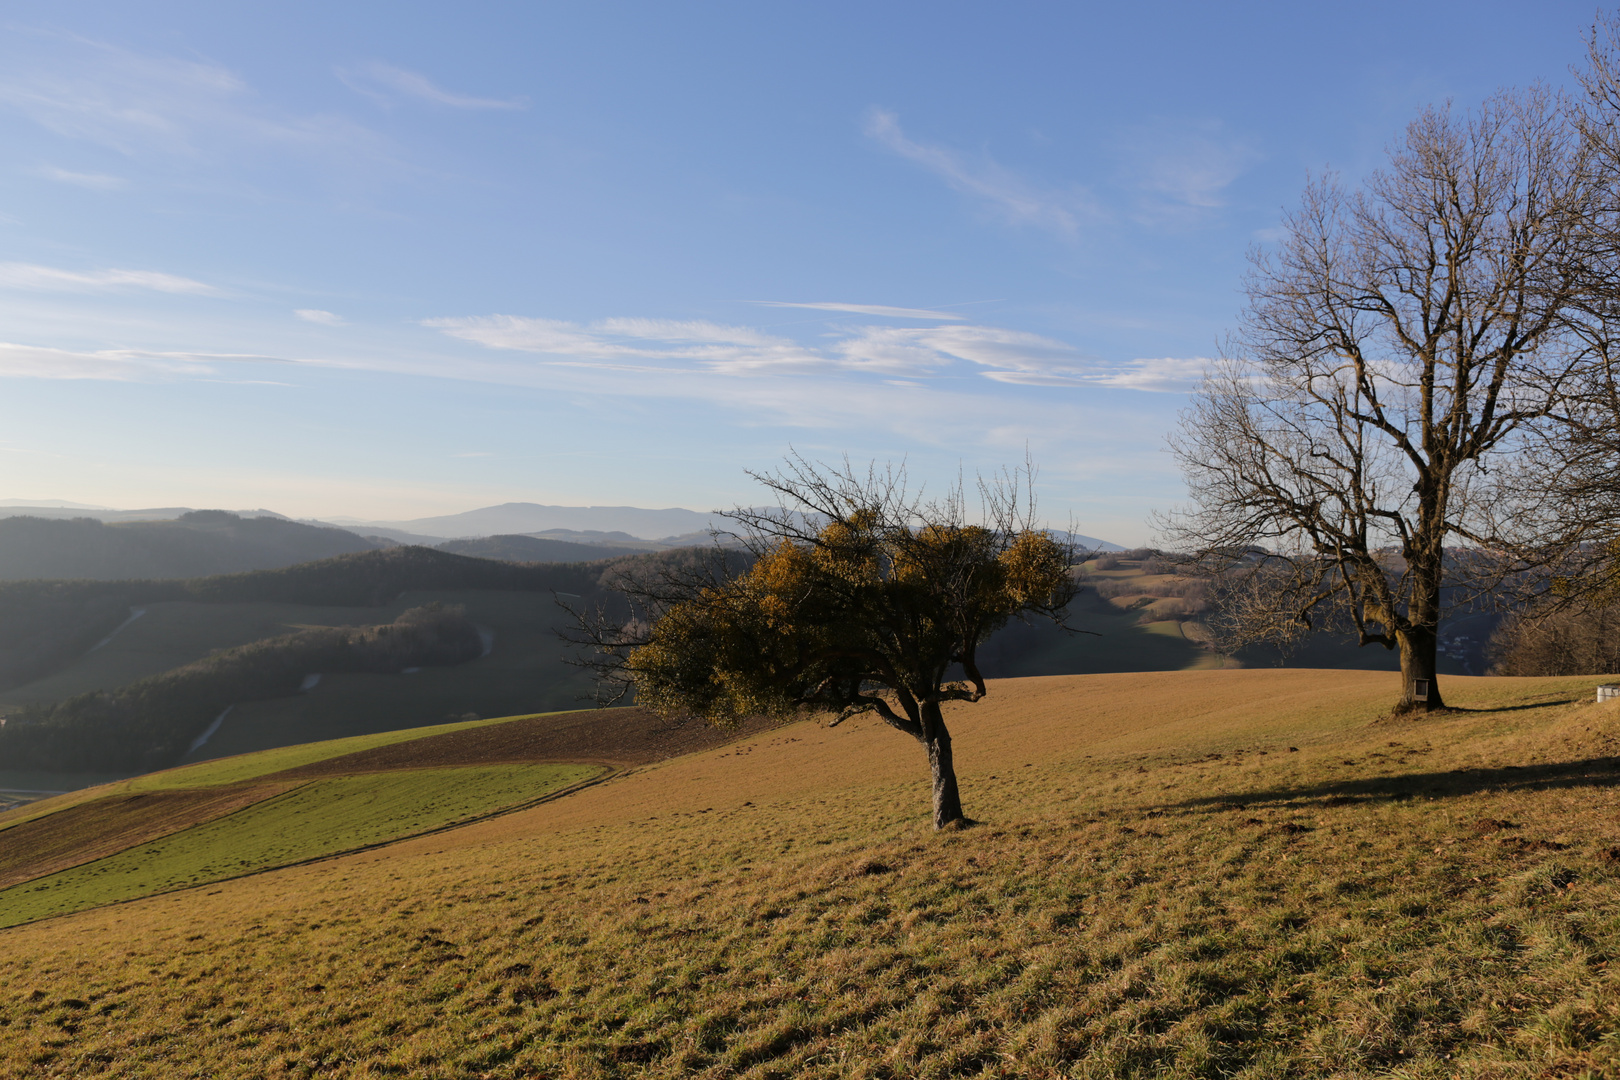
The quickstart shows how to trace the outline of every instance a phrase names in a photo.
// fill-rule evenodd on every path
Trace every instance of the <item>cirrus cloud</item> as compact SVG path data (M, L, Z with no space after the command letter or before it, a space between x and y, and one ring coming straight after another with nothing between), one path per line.
M195 280L163 272L121 269L76 271L25 263L0 263L0 287L67 291L138 289L174 294L219 295L220 289Z
M778 376L880 377L887 385L900 385L896 380L983 377L1006 385L1122 389L1155 392L1184 392L1197 382L1206 362L1202 359L1141 359L1120 363L1105 363L1062 341L1025 331L963 322L922 326L864 325L831 327L818 343L801 342L751 327L708 322L639 318L610 318L588 323L510 315L428 318L422 325L486 348L535 354L547 365L694 376L703 375L751 378ZM875 305L850 305L834 309L905 310Z

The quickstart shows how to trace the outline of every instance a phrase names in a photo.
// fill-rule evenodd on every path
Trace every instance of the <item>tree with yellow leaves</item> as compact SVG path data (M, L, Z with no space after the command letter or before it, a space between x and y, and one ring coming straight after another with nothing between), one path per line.
M925 502L907 493L904 469L831 469L795 456L776 474L750 474L777 495L778 507L729 512L749 558L726 557L722 550L697 573L691 564L653 563L618 584L633 609L630 618L583 617L576 641L594 648L588 663L618 689L617 700L633 689L637 702L667 716L694 716L724 726L757 715L785 718L809 711L833 714L833 724L869 712L923 744L931 767L935 829L965 823L942 705L950 701L978 702L988 691L975 657L979 645L1013 617L1046 616L1058 621L1076 590L1077 553L1071 544L1034 525L1031 470L1026 467L981 484L982 522L969 523L960 483L942 499Z

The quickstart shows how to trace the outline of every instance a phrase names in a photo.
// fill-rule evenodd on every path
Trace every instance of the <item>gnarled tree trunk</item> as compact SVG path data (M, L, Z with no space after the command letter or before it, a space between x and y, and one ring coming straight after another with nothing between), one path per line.
M1396 709L1398 713L1430 711L1444 707L1436 676L1438 634L1433 626L1423 626L1401 630L1397 634L1402 680L1401 696ZM1418 696L1418 682L1425 683L1426 696Z
M954 767L950 735L944 722L940 705L936 702L924 702L921 707L923 733L921 739L929 759L932 777L934 828L940 830L953 823L966 821L961 805Z
M1396 708L1397 713L1433 711L1444 707L1436 675L1441 590L1444 571L1443 551L1437 543L1434 549L1415 553L1411 567L1414 580L1405 619L1400 621L1394 629L1399 654L1402 679L1401 696ZM1423 518L1438 520L1444 511L1438 499L1429 495ZM1430 530L1437 535L1439 528Z

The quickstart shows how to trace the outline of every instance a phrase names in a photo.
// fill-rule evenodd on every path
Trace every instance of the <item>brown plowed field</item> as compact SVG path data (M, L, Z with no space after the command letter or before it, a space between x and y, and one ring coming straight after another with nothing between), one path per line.
M679 723L663 720L645 708L633 707L551 714L441 734L340 756L272 774L268 779L293 780L365 772L432 767L547 762L598 762L622 766L642 765L717 747L739 738L757 734L774 726L772 721L752 720L732 729L716 728L695 720Z
M116 795L87 802L0 831L0 889L100 858L222 816L295 787L297 782L263 782L219 787Z

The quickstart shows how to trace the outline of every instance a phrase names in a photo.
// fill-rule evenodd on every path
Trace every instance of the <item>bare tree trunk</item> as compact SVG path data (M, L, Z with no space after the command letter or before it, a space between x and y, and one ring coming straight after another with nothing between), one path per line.
M1401 698L1396 708L1397 713L1431 711L1444 707L1436 676L1438 634L1436 628L1429 626L1411 628L1397 632L1402 680Z
M1395 634L1399 650L1402 679L1401 696L1396 708L1397 713L1433 711L1444 707L1436 676L1441 583L1443 567L1441 558L1436 557L1427 565L1414 567L1415 580L1407 613L1406 626L1397 628Z
M940 706L937 702L925 702L921 708L924 746L928 754L932 777L934 826L937 831L953 823L966 821L961 805L952 755L951 738L942 717Z

